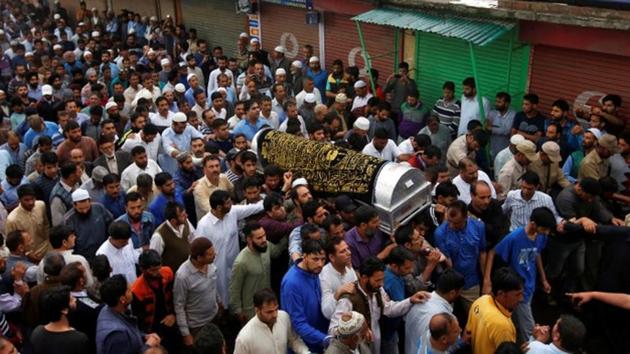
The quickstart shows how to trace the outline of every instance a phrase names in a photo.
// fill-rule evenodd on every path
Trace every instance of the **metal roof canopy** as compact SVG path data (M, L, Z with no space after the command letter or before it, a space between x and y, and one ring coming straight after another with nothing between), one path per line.
M444 36L457 38L478 46L485 46L506 33L516 26L514 22L493 20L480 18L473 18L458 16L450 16L443 14L422 12L402 9L382 8L377 8L353 17L352 20L365 23L395 27L405 29L432 33Z

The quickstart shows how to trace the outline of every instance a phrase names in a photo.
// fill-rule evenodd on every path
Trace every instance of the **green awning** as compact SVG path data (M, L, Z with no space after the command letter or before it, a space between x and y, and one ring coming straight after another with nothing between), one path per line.
M433 33L448 37L458 38L479 46L483 46L490 43L512 29L516 24L508 21L500 21L492 19L476 18L472 18L457 16L448 16L444 14L432 13L427 13L409 10L386 8L377 8L354 17L352 20L364 23L395 27L398 28Z

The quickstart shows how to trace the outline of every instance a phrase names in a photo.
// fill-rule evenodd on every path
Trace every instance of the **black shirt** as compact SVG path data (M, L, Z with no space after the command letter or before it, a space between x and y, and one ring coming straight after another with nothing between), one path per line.
M90 353L91 351L88 344L88 337L83 333L76 330L72 330L64 332L51 332L45 329L41 324L40 326L36 327L31 336L31 342L34 354L81 354Z
M478 218L485 224L486 240L488 249L492 249L503 237L509 233L509 219L503 212L500 204L497 200L492 199L489 206L485 211L479 212L473 209L472 204L469 204L468 209L471 216Z
M545 126L545 118L537 111L537 115L529 119L523 111L516 113L513 124L512 128L518 130L523 131L529 134L533 134L537 132L542 132L544 136Z

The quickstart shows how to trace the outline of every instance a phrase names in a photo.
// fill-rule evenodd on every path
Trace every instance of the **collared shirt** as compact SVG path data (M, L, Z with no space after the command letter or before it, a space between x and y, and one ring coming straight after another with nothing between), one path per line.
M236 338L234 354L247 354L251 353L262 354L275 354L286 353L289 347L293 353L300 354L306 354L310 353L309 349L295 332L292 328L291 320L285 311L279 310L276 322L273 325L272 330L255 315L241 330Z
M346 232L344 238L351 251L352 264L353 268L358 269L363 261L364 260L371 256L375 256L380 253L385 246L386 240L385 236L378 229L372 237L366 240L361 237L358 232L357 227L354 227Z
M302 90L295 96L296 103L297 107L301 107L303 105L305 97L307 93L306 91ZM314 87L313 92L310 92L314 94L315 98L315 103L318 104L322 104L322 98L320 90L316 87Z
M7 179L3 180L0 184L2 188L2 193L0 193L0 200L8 210L11 210L18 206L19 200L17 192L18 188L21 186L29 183L29 181L24 175L18 185L13 185L9 183Z
M593 149L591 152L586 155L582 161L580 166L578 175L578 179L583 179L588 177L593 178L597 180L608 175L609 168L609 164L608 159L602 159L597 152L597 149Z
M342 286L349 283L353 283L358 280L356 273L351 267L346 266L343 274L336 270L331 263L327 263L323 268L319 275L320 284L322 293L321 304L321 309L323 314L326 318L330 319L334 313L337 301L335 298L336 291Z
M435 230L435 239L436 245L444 255L452 261L454 269L461 273L465 279L464 289L469 289L475 286L480 285L481 277L478 270L480 254L486 251L485 228L484 224L468 216L465 227L459 230L453 229L447 221Z
M170 156L172 152L177 151L184 152L190 150L191 142L192 138L203 138L203 136L200 132L189 125L187 125L182 133L178 134L170 127L164 130L162 134L162 143L164 151Z
M232 266L239 252L239 231L238 222L250 216L261 212L264 210L262 201L255 204L243 205L236 205L232 206L230 212L225 215L222 219L218 219L212 212L207 213L198 223L197 228L197 237L205 237L212 241L216 254L215 263L217 268L218 278L217 289L222 302L226 307L229 302L228 287L230 283Z
M360 291L367 297L368 301L371 321L370 326L373 334L371 348L373 354L380 354L381 350L381 330L379 322L381 315L381 311L375 293L369 295L358 285L354 291ZM392 301L382 286L379 290L382 300L383 307L382 314L388 317L399 317L405 315L409 310L412 304L409 298L399 301ZM342 298L337 303L336 309L329 326L329 333L333 334L338 327L341 316L345 313L353 310L352 302L347 298Z
M156 174L162 172L162 170L158 164L152 159L148 159L147 166L143 169L136 165L138 164L133 163L126 168L122 173L121 178L121 186L123 190L127 190L136 184L136 180L139 175L144 173L147 174L154 178Z
M162 237L159 233L155 232L152 236L150 242L150 249L157 251L161 255L163 254L165 245ZM181 239L185 235L183 234L185 226L184 224L180 225L176 228L168 221L165 221L166 225L171 229L176 236ZM187 237L189 244L196 237L195 233L195 229L188 219L187 222L189 230L189 234Z
M248 141L252 141L256 133L264 126L270 126L269 122L263 117L258 117L254 125L247 119L243 119L237 123L235 128L233 130L233 135L244 134Z
M509 141L514 119L516 112L509 107L506 112L502 113L495 109L491 110L488 114L488 119L492 122L491 131L492 135L490 140L491 150L491 156L495 157L500 151L509 146Z
M302 116L298 115L296 119L299 121L300 125L300 130L302 134L305 138L308 138L308 134L305 121L304 120ZM285 132L286 132L288 126L288 122L293 118L286 117L288 118L282 123L278 129L278 131Z
M156 113L151 112L149 115L149 118L152 124L156 125L158 127L165 129L171 127L172 123L172 120L175 114L175 113L169 110L167 113L166 117L162 116L159 112L154 112Z
M458 189L459 195L458 199L466 203L466 204L470 204L472 198L470 190L471 186L470 184L463 180L463 178L459 174L451 181ZM487 174L483 171L479 170L478 173L478 181L485 181L489 186L491 190L491 198L496 199L497 195L491 180Z
M490 295L485 295L474 301L470 309L468 320L466 327L471 333L471 342L473 350L473 354L483 354L494 353L499 345L504 342L516 342L516 332L515 327L511 319L511 313L500 304Z
M495 179L498 179L499 173L505 164L514 156L512 152L508 146L497 154L494 160L494 173Z
M533 196L530 200L523 200L521 189L509 192L502 206L503 212L510 217L510 231L512 231L519 227L525 226L529 221L530 216L533 210L539 207L546 207L550 209L554 215L558 223L562 221L562 219L558 214L552 199L549 195L536 190Z
M461 116L457 132L458 136L463 135L467 133L467 126L470 121L475 120L481 121L482 119L480 110L478 97L476 96L469 98L463 95L462 94L461 101ZM483 106L484 112L487 114L490 110L490 105L488 99L482 96Z
M450 130L446 127L440 123L437 133L432 133L428 126L425 127L420 130L419 134L425 134L429 136L431 140L431 144L441 149L442 157L441 161L445 161L448 149L451 143L451 134Z
M147 245L149 243L150 237L157 224L155 222L153 214L147 211L143 211L140 218L139 222L135 223L130 219L128 214L125 212L118 217L115 221L120 221L130 225L131 231L132 233L131 238L134 248L140 252L142 251L142 247Z
M499 196L500 200L504 199L509 191L518 189L520 185L519 181L521 176L527 171L526 167L517 162L513 156L503 167L499 173L498 183L502 186L502 190Z
M358 108L364 107L366 106L368 102L373 96L372 94L368 92L365 96L355 96L352 103L351 111L353 111Z
M73 254L73 250L70 249L59 252L63 257L66 265L71 263L78 262L83 266L85 270L84 274L86 278L86 287L90 287L94 284L94 280L89 263L83 256ZM44 264L44 260L42 259L38 265L37 278L37 283L41 284L45 281Z
M437 114L441 125L449 129L452 136L456 134L459 124L461 112L460 103L461 102L453 100L451 101L447 101L443 98L439 98L436 102L433 108L433 112Z
M142 138L143 132L138 132L140 133L135 133L135 137L127 137L122 145L121 149L130 153L133 148L134 147L139 145L144 147L147 153L148 158L154 161L157 161L158 155L161 149L161 135L158 133L153 140L149 143L145 142Z
M220 174L218 184L214 185L205 175L198 180L197 184L193 190L193 194L195 201L196 216L198 221L210 211L210 206L209 199L213 192L217 190L223 190L232 193L234 186L224 174Z
M7 234L12 231L17 230L22 230L26 231L31 235L33 242L31 249L28 249L37 257L42 257L52 248L48 240L48 233L49 227L46 209L46 204L42 201L37 200L31 211L27 211L20 203L7 217L4 230Z
M140 252L134 249L132 242L128 242L123 248L116 248L108 239L102 244L96 252L96 255L105 255L108 259L112 270L111 275L122 274L127 280L128 284L132 284L137 278L136 269Z
M194 329L199 328L210 322L214 318L218 312L218 304L220 300L217 291L217 267L213 264L207 264L207 272L202 272L194 266L190 260L186 260L176 272L173 290L174 302L174 307L177 323L182 336L190 335L190 329Z
M398 157L401 153L396 145L392 139L388 139L387 145L380 151L375 148L373 141L368 144L363 148L362 153L371 156L385 160L395 162Z
M455 139L449 147L447 151L446 160L447 158L447 164L451 177L455 177L459 172L458 166L460 161L465 158L468 157L474 160L476 155L475 151L468 151L466 139L466 135L462 135Z
M553 162L546 164L539 158L538 160L531 162L528 166L528 170L535 172L540 178L540 190L546 193L550 193L553 187L557 185L563 188L567 187L571 184L564 174L557 162Z
M414 304L405 316L405 354L417 354L417 344L422 334L428 331L431 318L435 315L444 312L449 313L453 313L453 307L449 302L434 291L428 300L422 303Z

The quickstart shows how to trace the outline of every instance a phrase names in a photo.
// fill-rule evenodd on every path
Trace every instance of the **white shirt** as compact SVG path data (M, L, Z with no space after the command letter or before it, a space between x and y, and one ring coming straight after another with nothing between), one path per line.
M238 222L251 215L259 213L263 211L263 200L255 204L243 205L236 205L232 206L230 212L225 215L222 219L218 219L212 212L208 212L198 223L197 228L196 237L205 237L212 241L216 253L216 257L214 263L217 269L217 289L220 297L223 304L229 304L229 297L228 292L231 276L231 268L239 252L239 229Z
M398 146L399 152L402 154L412 154L415 152L412 144L411 137L402 141Z
M538 341L531 341L527 344L528 349L526 353L537 354L569 354L569 352L564 351L559 348L552 343L548 344L543 343Z
M133 137L128 136L121 148L121 149L130 153L133 148L134 147L139 145L144 147L147 153L148 158L152 160L157 161L158 155L160 151L161 145L161 135L158 133L150 143L148 143L142 139L143 133L139 132L140 133L135 133Z
M155 250L162 256L164 249L165 245L162 236L157 232L152 235L150 242L149 248ZM169 221L166 221L166 225L173 231L176 236L181 239L183 236L184 224L180 225L176 230ZM188 242L191 243L195 236L194 235L195 230L193 226L188 219L187 221L190 232L188 236Z
M362 153L371 156L383 159L384 160L391 161L395 162L397 158L401 153L399 149L396 145L393 140L389 139L388 138L388 142L382 151L378 151L374 146L373 141L368 144L363 148Z
M507 196L502 206L503 212L510 217L510 231L527 224L533 210L539 207L546 207L550 209L554 215L558 224L563 220L558 214L552 199L550 196L543 192L535 191L534 195L527 201L523 199L521 189L507 192Z
M86 287L90 287L93 285L94 281L89 263L87 261L83 256L72 254L73 250L71 249L59 253L63 256L66 265L71 263L78 262L83 266L86 271L85 273L86 281ZM41 284L45 281L44 264L44 260L42 259L38 265L37 278L37 283Z
M448 313L453 313L453 306L446 300L434 291L426 302L413 305L405 317L405 354L416 354L418 341L422 334L429 331L429 322L434 315L445 312Z
M109 262L112 270L111 275L122 274L127 280L128 284L132 284L137 278L136 271L136 265L138 262L140 252L133 248L133 243L129 242L122 248L118 249L112 245L109 239L102 244L96 252L96 255L105 255Z
M265 117L262 113L262 110L260 116L260 117L266 119L269 124L272 128L276 130L279 128L280 124L279 120L278 113L272 110L270 113L269 117Z
M152 178L158 173L163 171L156 162L152 159L148 159L147 165L145 169L142 169L134 163L130 165L122 172L121 179L121 186L123 190L127 190L132 187L136 185L136 180L137 176L143 173L149 174Z
M143 87L143 88L138 91L132 103L130 104L133 106L137 106L137 101L143 96L143 92L147 92L151 95L153 103L154 102L161 96L161 91L158 86L153 86L152 91L150 91L146 88Z
M219 75L223 73L229 77L230 81L232 84L232 88L236 89L234 82L235 82L232 71L228 69L227 68L222 71L218 68L213 70L210 74L208 79L207 92L207 97L210 98L212 94L218 87L217 79Z
M226 119L227 114L227 110L225 108L221 108L220 112L219 110L218 112L214 107L210 107L210 108L215 114L215 118L216 118Z
M300 129L305 138L308 138L308 134L305 121L303 119L299 114L297 118L297 119L300 123ZM291 118L286 117L288 118L279 126L278 131L285 132L286 132L288 123Z
M287 353L287 349L291 348L294 353L299 354L306 354L310 353L308 348L292 328L291 320L285 311L279 310L277 319L271 330L266 323L263 323L256 315L243 327L236 338L234 354L274 354Z
M495 158L494 163L495 178L498 179L499 174L504 165L513 157L513 155L509 147L510 146L508 146L497 154Z
M295 96L296 104L298 108L301 107L304 102L304 98L307 93L306 91L302 90ZM316 104L322 104L322 100L321 93L315 86L312 93L316 96L315 97Z
M460 120L458 128L458 137L467 133L467 126L470 121L475 120L481 121L480 111L477 96L470 98L462 95L461 102L461 113ZM489 102L487 98L482 97L483 103L484 113L487 115L490 111L490 106Z
M367 105L368 101L374 96L370 93L367 93L366 95L362 97L360 96L356 96L353 101L351 109L351 111L353 111L357 108L363 107Z
M159 127L163 127L167 128L172 126L172 120L175 114L175 113L169 110L166 117L162 116L159 112L152 113L154 112L149 113L149 116L151 123Z
M381 344L381 336L379 320L380 320L381 310L378 305L375 293L369 296L358 286L355 291L361 291L368 299L371 321L370 327L373 334L373 340L371 347L373 354L380 354ZM385 290L381 287L379 290L381 295L384 308L382 310L383 315L390 317L397 317L405 315L412 305L409 298L397 302L390 299ZM346 298L342 298L337 303L336 309L329 326L329 334L334 334L343 313L352 311L353 307L351 301Z
M232 131L236 126L242 119L235 115L234 115L228 119L227 122L229 130Z
M326 318L330 319L334 313L337 301L335 298L335 294L338 288L346 284L357 281L357 276L354 270L350 267L346 266L344 275L336 270L331 263L327 263L323 268L319 275L320 284L322 296L321 301L321 308L322 312Z
M458 188L459 194L459 200L463 201L467 204L470 204L471 200L471 195L470 191L471 185L463 180L459 174L452 181L454 185ZM496 200L496 192L491 180L487 174L484 171L480 170L478 172L478 181L485 181L489 186L491 190L491 197Z

